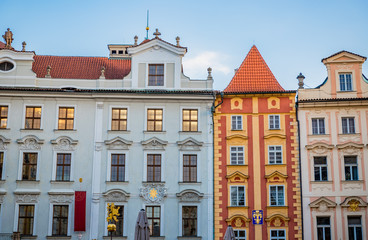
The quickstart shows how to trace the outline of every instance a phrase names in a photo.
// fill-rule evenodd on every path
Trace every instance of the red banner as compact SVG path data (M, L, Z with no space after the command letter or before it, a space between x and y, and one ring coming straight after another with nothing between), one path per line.
M76 191L75 194L75 201L74 220L74 231L85 231L86 221L86 192L84 191Z

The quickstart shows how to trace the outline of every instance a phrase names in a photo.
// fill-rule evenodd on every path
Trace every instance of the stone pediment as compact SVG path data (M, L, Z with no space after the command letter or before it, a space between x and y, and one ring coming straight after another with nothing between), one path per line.
M147 150L164 150L165 146L169 143L166 141L161 140L156 137L153 137L145 141L142 141L141 144L142 144L144 149Z
M133 142L122 138L118 136L110 140L105 140L104 142L108 149L113 150L125 150L129 149L129 146L132 145Z
M204 194L192 189L186 189L188 190L184 190L179 193L176 194L176 195L179 199L180 202L200 202L201 198L205 195Z
M332 56L322 59L322 61L324 64L329 63L344 63L359 62L363 63L366 59L365 57L359 55L346 51L341 51L337 53L332 55Z
M247 140L248 138L248 136L240 134L234 134L226 137L227 140L234 139L240 139Z
M43 142L45 141L40 139L36 136L32 135L29 135L17 140L17 143L20 144L20 149L25 150L40 150L41 148L41 144L45 143Z
M162 39L158 37L153 39L152 39L144 43L142 43L137 46L132 47L127 49L129 54L135 54L141 52L143 52L150 49L157 50L163 49L169 52L179 55L184 56L187 50L185 47L177 46L171 44L162 40Z
M119 189L112 189L102 194L105 199L106 202L127 202L129 197L131 195L123 190Z
M199 151L201 146L203 145L203 142L200 142L191 137L188 138L182 141L177 141L178 147L179 145L180 150L185 151Z
M344 198L346 199L339 205L342 207L348 208L348 211L354 212L359 211L361 207L367 207L368 205L364 200L357 196L351 196L351 197Z
M275 227L288 226L288 221L289 223L290 218L284 216L280 214L275 214L267 218L265 218L266 223L267 221L267 226L270 227L270 226Z
M335 208L337 204L333 201L325 197L320 197L320 198L314 201L309 204L310 208L313 208L320 212L326 212L330 210L330 208Z
M231 227L241 228L248 227L249 223L250 221L251 223L251 219L250 219L243 215L237 214L226 219L227 224L233 226Z
M264 138L264 139L275 138L286 139L286 135L282 134L267 134L269 135L265 135Z
M0 150L6 150L7 146L7 144L9 144L11 140L4 137L0 135Z
M244 183L249 177L249 176L238 171L235 172L231 174L226 176L226 178L230 181L228 182L235 183Z
M307 150L311 150L313 152L317 154L325 154L330 150L334 148L334 145L332 145L322 142L318 142L310 145L307 145L305 146Z
M67 136L61 136L55 139L50 141L53 146L54 150L67 150L71 151L76 149L75 148L76 144L77 146L78 140L74 140L71 138Z
M278 171L274 171L274 172L270 174L265 176L265 177L267 180L267 182L272 183L281 183L285 182L288 177L287 175L283 174Z

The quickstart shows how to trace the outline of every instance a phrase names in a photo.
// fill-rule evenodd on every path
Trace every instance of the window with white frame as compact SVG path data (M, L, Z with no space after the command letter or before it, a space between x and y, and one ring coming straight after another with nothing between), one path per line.
M269 160L269 164L282 164L282 146L268 146Z
M361 240L363 239L362 226L361 220L361 216L348 216L348 228L349 240Z
M147 182L161 182L161 167L162 162L161 161L162 155L160 154L147 154Z
M58 181L70 181L71 167L71 153L57 153L56 173L56 177L55 180Z
M127 129L127 115L128 111L127 108L112 108L111 126L111 130L116 131L126 131Z
M146 206L146 210L148 222L149 223L150 235L152 237L160 236L161 216L161 207L159 206Z
M5 129L7 128L8 118L8 106L0 106L0 127L1 129Z
M270 206L284 206L285 204L285 197L284 186L280 185L276 185L278 186L270 186L270 197L269 195L270 201Z
M147 131L163 131L163 109L147 109Z
M68 222L69 206L67 205L53 205L53 216L52 231L52 235L55 236L67 236L68 232Z
M26 236L31 236L33 235L34 221L35 206L33 205L19 205L18 222L18 233L19 231L21 235Z
M125 158L125 154L111 154L111 177L110 181L123 182L125 181L125 164L126 160Z
M340 91L352 91L352 77L351 73L341 73L339 74L340 86Z
M184 154L183 157L183 182L197 182L197 155L191 154Z
M231 206L245 206L245 186L231 186L230 189L230 198Z
M38 153L29 153L25 152L24 154L23 152L23 159L22 176L22 180L29 180L33 181L36 180L37 174L37 163Z
M189 132L194 132L198 131L198 110L196 109L183 109L182 112L182 131Z
M327 181L328 179L327 159L326 157L327 156L317 156L319 157L314 157L314 171L315 181Z
M118 213L120 214L117 216L117 220L119 220L115 223L116 225L116 231L112 233L113 237L119 237L124 236L123 230L124 222L124 206L122 205L116 205L114 206L119 207Z
M317 239L320 240L331 240L331 230L330 221L330 217L317 217Z
M355 132L355 124L354 117L343 117L342 120L342 133L345 134L354 134Z
M280 129L280 115L269 115L269 129Z
M197 230L198 232L197 225L197 219L198 215L197 210L197 206L182 206L182 235L185 236L189 237L192 236L197 236Z
M345 180L350 181L355 181L359 179L358 176L358 169L357 156L344 156L345 172Z
M246 240L246 230L234 230L235 238L235 240Z
M232 165L243 165L244 163L244 147L242 146L231 146L230 149L231 166Z
M148 86L164 86L164 64L149 64L148 84Z
M0 180L4 179L3 178L3 172L4 158L4 152L0 152Z
M59 111L58 128L60 130L73 130L74 128L74 107L59 107Z
M276 230L271 230L270 233L270 239L273 240L286 240L286 231L282 229L274 229Z
M242 130L242 116L233 116L231 117L232 121L231 122L232 130Z
M312 134L315 135L320 135L325 134L325 119L323 118L313 118L312 121Z
M42 108L39 106L28 106L26 107L25 124L25 129L40 129L41 125L41 116Z

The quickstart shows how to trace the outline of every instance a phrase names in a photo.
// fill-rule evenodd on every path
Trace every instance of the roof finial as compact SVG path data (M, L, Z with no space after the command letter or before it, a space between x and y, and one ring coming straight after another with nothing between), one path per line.
M27 45L25 41L23 41L22 44L22 50L23 52L26 51L26 45Z
M146 39L148 39L149 25L149 10L147 10L147 19L146 34Z
M161 35L161 34L158 30L158 28L156 28L156 31L152 34L156 37L154 38L159 38L157 37Z
M299 84L299 88L297 89L304 89L304 82L303 82L305 78L303 74L301 73L297 76L298 82L299 80L298 86Z
M207 68L208 73L207 80L212 80L213 79L212 76L211 71L212 73L212 68L210 67Z
M46 69L47 72L45 76L47 78L51 78L51 67L49 64Z
M136 34L134 37L134 46L137 46L138 38L138 36Z
M103 65L101 68L101 73L100 78L105 78L105 68Z
M13 34L10 30L10 28L7 28L7 30L3 36L2 36L4 39L6 44L5 48L11 49L12 48L11 44L14 39L13 38Z
M178 35L176 38L177 46L180 46L180 37Z

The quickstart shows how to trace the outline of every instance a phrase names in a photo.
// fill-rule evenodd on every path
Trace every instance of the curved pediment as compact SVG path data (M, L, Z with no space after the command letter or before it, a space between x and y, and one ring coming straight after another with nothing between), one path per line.
M249 176L238 171L235 172L231 174L226 176L226 178L230 181L228 182L235 183L244 183L249 177Z
M320 212L326 212L330 210L330 208L335 208L337 204L333 201L325 197L320 197L320 198L314 201L309 204L310 208L314 208Z
M199 151L201 146L203 145L203 142L200 142L191 137L189 137L184 140L180 141L177 141L177 145L179 146L180 150L185 151Z
M115 150L126 150L128 149L131 144L132 146L133 141L130 141L125 139L118 136L110 140L105 140L104 142L108 149Z
M280 183L285 182L288 177L287 175L283 174L278 171L274 171L274 172L270 174L265 176L265 177L267 180L267 182L272 183Z
M201 198L205 195L204 194L199 192L199 191L192 189L187 189L180 192L175 195L179 198L180 202L200 202Z
M153 137L149 139L141 142L141 145L142 143L144 149L153 150L164 150L164 148L167 144L169 142L156 138L158 137Z
M332 145L322 142L319 142L308 145L305 146L307 150L310 150L317 154L325 154L332 149L333 149L334 145Z
M17 140L17 143L21 145L20 148L20 149L27 150L38 150L41 148L41 144L45 143L43 142L45 141L40 139L36 136L32 135L28 135L22 138Z
M67 136L61 136L55 139L50 141L54 148L54 150L74 150L76 145L77 145L78 141L79 140L74 140L71 138Z
M251 220L243 215L237 214L226 219L226 222L233 227L239 228L244 227L248 227L249 223Z
M343 207L348 208L349 211L354 212L359 211L361 207L367 207L368 205L364 200L357 196L353 196L345 198L345 200L340 204L342 208Z
M286 139L286 135L282 134L278 134L272 133L274 134L269 134L264 136L264 139L275 138Z
M108 191L104 193L103 192L103 197L104 197L106 202L127 202L129 197L131 195L123 190L119 189L112 189Z
M4 137L5 136L0 135L0 150L6 150L7 143L8 144L9 144L11 140Z
M276 227L287 226L289 221L290 221L290 218L284 216L280 214L275 214L265 219L265 222L266 220L268 226Z
M343 149L352 148L360 149L364 147L364 144L360 144L352 142L346 142L348 143L340 144L339 144L335 146L339 149Z
M234 139L240 139L247 140L248 138L248 136L240 134L234 134L226 137L227 140Z

